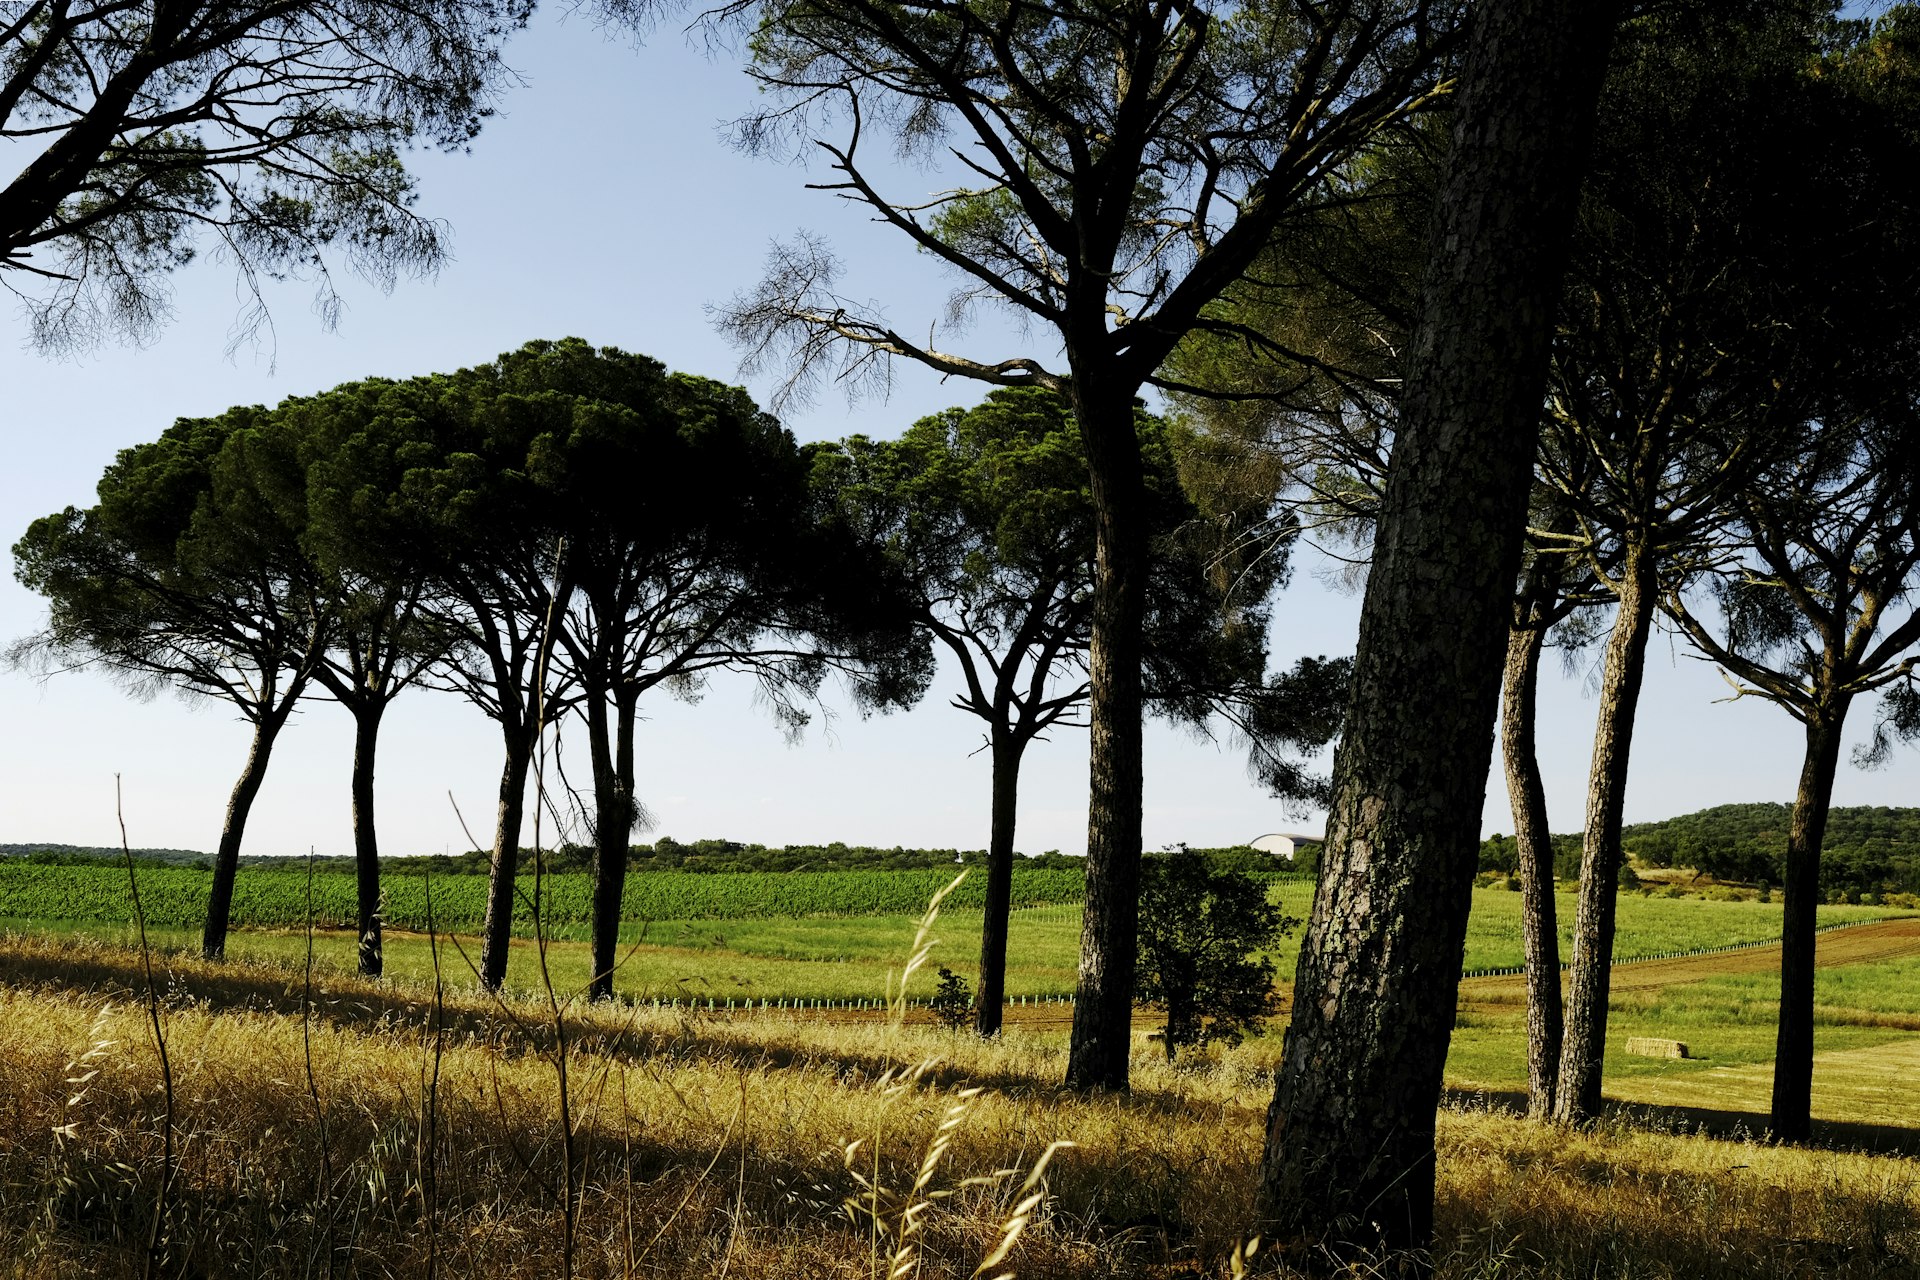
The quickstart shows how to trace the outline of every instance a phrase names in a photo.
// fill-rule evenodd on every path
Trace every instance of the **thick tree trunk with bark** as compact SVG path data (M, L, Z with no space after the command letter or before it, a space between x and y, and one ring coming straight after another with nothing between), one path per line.
M1537 758L1535 732L1538 670L1546 635L1546 625L1515 625L1510 632L1503 683L1501 738L1503 761L1513 818L1522 891L1523 952L1526 966L1529 1088L1529 1113L1537 1118L1551 1115L1559 1067L1563 1014L1553 855L1544 788Z
M482 942L481 981L487 989L497 991L503 986L509 959L520 834L523 820L526 785L534 746L526 730L515 724L503 724L505 755L498 796L495 836L490 864L487 903Z
M1843 698L1839 704L1811 717L1805 725L1806 748L1791 822L1785 861L1780 1000L1770 1122L1772 1137L1783 1142L1805 1142L1810 1136L1810 1101L1813 1060L1814 976L1820 861L1847 706Z
M382 926L380 915L380 871L374 807L375 758L380 724L386 704L378 700L355 709L355 744L351 783L357 907L358 967L362 976L379 977L383 971Z
M1262 1216L1283 1242L1330 1247L1301 1254L1301 1263L1336 1268L1375 1248L1422 1251L1432 1236L1435 1115L1455 1005L1512 594L1519 563L1552 321L1577 186L1612 30L1613 5L1537 0L1491 0L1477 8L1453 144L1430 232L1430 262L1363 612L1344 738L1336 756L1328 835L1268 1129L1261 1188ZM1403 1270L1424 1270L1423 1253L1400 1253Z
M1142 671L1148 544L1142 465L1132 419L1134 388L1095 384L1076 370L1073 403L1087 452L1096 526L1096 571L1089 659L1090 781L1086 883L1078 981L1066 1078L1067 1087L1083 1090L1127 1089L1136 958L1142 843Z
M284 710L257 721L246 760L232 791L214 859L207 913L203 926L202 957L214 961L223 960L237 873L237 862L250 810L265 778L274 742L285 720Z
M1618 581L1618 611L1605 653L1599 711L1591 761L1577 911L1570 967L1561 1064L1553 1114L1562 1121L1584 1125L1598 1116L1602 1105L1603 1065L1619 877L1622 862L1621 827L1635 718L1657 593L1655 550L1642 538L1629 542Z
M622 690L608 698L590 698L589 725L595 789L595 835L593 916L591 928L592 975L588 989L590 1000L611 1000L614 994L613 971L617 958L625 878L631 854L631 840L638 813L634 795L633 755L637 694Z
M976 990L976 1032L988 1038L1000 1032L1005 994L1005 972L1009 922L1019 771L1026 741L995 725L992 732L992 815L978 983Z

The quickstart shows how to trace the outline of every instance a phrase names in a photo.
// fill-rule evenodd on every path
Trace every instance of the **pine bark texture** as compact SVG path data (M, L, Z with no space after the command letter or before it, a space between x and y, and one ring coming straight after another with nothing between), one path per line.
M488 990L499 991L504 984L510 951L520 834L523 825L525 793L533 745L516 725L505 732L506 752L499 789L494 843L490 863L488 893L482 943L481 982Z
M1073 401L1087 451L1096 527L1096 571L1089 660L1090 783L1085 900L1078 980L1066 1078L1067 1087L1083 1090L1125 1090L1128 1086L1142 847L1142 668L1148 545L1142 465L1132 419L1132 388L1123 397L1076 378Z
M1655 552L1643 539L1629 544L1619 576L1617 618L1606 647L1596 731L1592 753L1577 910L1569 972L1562 1054L1554 1117L1571 1124L1585 1124L1598 1117L1602 1106L1603 1066L1619 878L1622 863L1621 828L1635 718L1657 593Z
M1522 894L1522 927L1527 986L1529 1113L1537 1118L1551 1115L1559 1068L1563 1015L1553 852L1545 794L1537 757L1535 731L1539 664L1546 637L1546 626L1515 624L1509 635L1506 667L1503 678L1501 736L1502 754L1514 826Z
M355 711L355 741L351 785L356 878L358 969L363 976L378 977L383 971L382 926L380 915L380 870L374 806L375 762L379 728L386 703L377 701L367 708Z
M265 778L274 743L285 719L283 713L257 721L245 763L230 795L219 843L214 857L207 913L203 926L202 952L205 959L215 961L224 959L224 949L229 930L238 859L250 810Z
M1361 622L1351 703L1334 770L1334 798L1310 927L1304 940L1262 1168L1262 1215L1283 1241L1330 1246L1301 1256L1302 1263L1336 1268L1375 1248L1421 1251L1432 1239L1435 1116L1457 992L1507 630L1521 549L1553 316L1577 187L1612 29L1614 6L1540 0L1492 0L1476 9L1452 148L1430 232L1430 262ZM1404 1252L1396 1266L1419 1272L1424 1254Z
M976 1030L983 1038L998 1034L1002 1025L1019 773L1025 742L995 726L992 743L992 771L991 828L978 984L975 992Z
M1789 833L1785 862L1780 998L1770 1122L1772 1137L1782 1142L1804 1142L1810 1138L1817 905L1820 897L1820 859L1840 749L1845 708L1844 701L1833 715L1815 715L1805 725L1806 748Z

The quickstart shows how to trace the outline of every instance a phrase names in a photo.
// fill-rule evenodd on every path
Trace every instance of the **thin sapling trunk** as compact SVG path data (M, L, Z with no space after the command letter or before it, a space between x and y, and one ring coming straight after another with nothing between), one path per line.
M272 748L286 717L283 711L268 714L255 722L255 730L243 768L232 790L213 864L207 914L203 927L202 950L205 960L222 961L229 928L239 855L248 816L266 775Z
M501 775L482 944L481 981L487 989L497 991L504 985L510 951L520 833L523 823L526 785L534 747L528 732L516 725L503 724L505 759Z
M1598 1116L1602 1105L1603 1064L1619 876L1622 861L1621 828L1633 730L1657 593L1655 551L1643 538L1628 544L1617 587L1618 611L1605 656L1597 726L1591 763L1578 903L1569 978L1560 1074L1555 1097L1555 1117L1570 1123L1585 1124Z
M1527 984L1529 1114L1538 1117L1551 1115L1559 1068L1563 1017L1553 851L1544 790L1536 751L1535 728L1538 671L1547 627L1517 623L1510 632L1503 684L1501 738L1503 760L1514 825L1522 892L1523 942Z
M981 1036L990 1037L1001 1031L1005 993L1005 975L1009 925L1019 771L1026 740L995 725L992 738L992 811L978 986L976 992L976 1030Z

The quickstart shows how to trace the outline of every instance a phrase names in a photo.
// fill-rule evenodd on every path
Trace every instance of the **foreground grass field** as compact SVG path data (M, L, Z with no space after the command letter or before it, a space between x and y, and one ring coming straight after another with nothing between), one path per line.
M1254 1175L1274 1048L1262 1041L1170 1069L1142 1042L1131 1097L1085 1098L1061 1092L1058 1035L1015 1028L994 1045L921 1027L772 1015L730 1019L638 1009L567 1012L560 1028L540 1000L433 999L431 988L329 975L312 1000L287 968L173 958L162 965L176 1172L167 1191L159 1275L206 1276L864 1276L906 1275L967 1277L1006 1240L1029 1173L1056 1140L1072 1138L1035 1185L1044 1194L999 1266L1024 1277L1224 1276L1252 1221ZM1481 1110L1441 1114L1438 1267L1444 1277L1891 1277L1920 1269L1920 1190L1910 1161L1646 1132L1615 1123L1581 1136ZM21 1279L140 1275L162 1178L167 1108L133 952L112 946L11 936L0 948L0 1274ZM1262 1253L1255 1270L1282 1275L1284 1260Z

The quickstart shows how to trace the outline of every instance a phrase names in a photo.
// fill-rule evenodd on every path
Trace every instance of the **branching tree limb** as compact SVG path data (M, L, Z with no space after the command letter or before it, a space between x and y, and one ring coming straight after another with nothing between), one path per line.
M0 4L0 141L20 165L0 186L0 285L22 300L36 345L61 350L110 334L138 340L166 317L168 276L212 241L238 273L254 303L241 324L242 337L264 323L263 281L293 276L314 280L323 317L338 315L328 255L383 288L403 273L431 272L445 256L445 226L418 213L401 153L416 141L456 150L474 138L510 73L498 57L502 40L529 17L528 0L7 0Z

